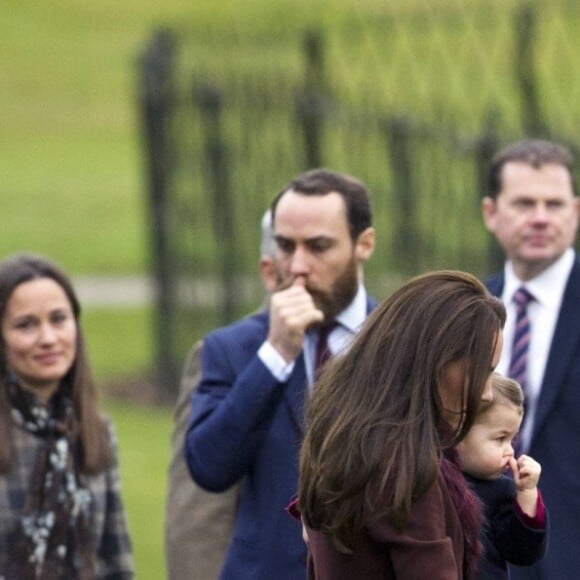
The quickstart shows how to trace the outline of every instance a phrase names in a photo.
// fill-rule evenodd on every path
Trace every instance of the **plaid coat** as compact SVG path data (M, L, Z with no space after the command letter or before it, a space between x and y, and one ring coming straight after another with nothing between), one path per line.
M88 476L87 483L93 499L92 506L94 517L93 531L96 535L98 548L96 578L111 580L128 580L134 577L131 545L121 498L116 438L113 426L108 422L113 452L113 461L110 468L96 476ZM13 432L15 449L14 466L9 474L0 476L0 580L18 580L4 576L10 552L8 538L18 524L36 457L40 446L44 444L43 439L36 437L19 426L13 426Z

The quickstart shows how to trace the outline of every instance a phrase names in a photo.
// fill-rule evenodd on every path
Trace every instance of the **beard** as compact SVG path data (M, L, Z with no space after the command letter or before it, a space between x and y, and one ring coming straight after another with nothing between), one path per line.
M312 298L316 307L324 313L324 321L314 324L312 328L324 326L335 319L337 315L351 303L357 292L359 283L358 278L357 263L353 254L344 269L334 281L329 290L322 290L313 286L307 281L305 288ZM292 285L295 280L291 277L285 279L279 269L277 270L278 288L276 289L281 290Z

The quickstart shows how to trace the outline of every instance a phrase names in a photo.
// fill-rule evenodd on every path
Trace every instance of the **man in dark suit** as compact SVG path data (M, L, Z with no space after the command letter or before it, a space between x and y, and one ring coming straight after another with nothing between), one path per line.
M508 314L504 335L504 347L498 370L504 374L522 373L518 378L524 383L526 398L526 414L521 431L522 451L534 457L542 466L540 486L551 520L549 544L545 558L533 566L523 568L510 566L512 580L556 580L580 577L580 555L578 541L580 534L580 263L573 248L577 230L580 203L576 194L572 171L573 160L567 149L555 143L539 140L526 140L509 145L495 156L490 167L490 196L483 200L483 215L486 227L494 234L504 250L506 261L503 272L487 280L488 288L504 301ZM520 288L526 297L519 316L514 296Z
M374 250L374 236L369 199L364 185L352 177L318 169L301 174L283 188L271 204L279 289L271 295L269 310L220 329L205 337L201 355L202 379L192 399L192 415L186 439L185 454L190 472L199 485L211 491L222 491L244 479L234 530L220 578L226 580L304 580L306 572L306 550L299 525L286 514L285 508L296 491L298 454L303 431L304 406L315 376L317 355L328 333L327 347L332 355L347 347L352 337L359 329L372 306L363 285L363 265Z

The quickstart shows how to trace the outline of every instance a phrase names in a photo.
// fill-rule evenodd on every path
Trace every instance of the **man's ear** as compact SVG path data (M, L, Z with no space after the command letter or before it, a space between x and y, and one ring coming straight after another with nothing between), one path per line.
M574 196L574 201L573 199L574 207L577 219L580 217L580 197L576 196Z
M259 265L259 269L264 288L267 294L270 294L275 291L278 281L276 262L274 257L264 255L260 258Z
M375 248L375 231L373 227L369 227L359 234L355 244L355 257L358 262L364 262L370 258Z
M482 201L482 214L484 223L487 229L491 232L495 232L496 212L496 200L488 196L485 196Z

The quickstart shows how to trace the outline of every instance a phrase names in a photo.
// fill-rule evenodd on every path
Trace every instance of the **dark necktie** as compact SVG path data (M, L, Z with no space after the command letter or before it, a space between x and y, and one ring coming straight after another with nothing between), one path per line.
M330 334L336 327L339 323L333 321L327 325L320 328L318 332L318 340L315 355L315 376L319 374L320 370L324 364L330 357L331 355L328 344L328 338Z
M508 376L518 382L521 386L524 393L524 417L520 428L520 432L514 441L514 449L517 458L520 455L522 448L521 434L526 417L527 406L526 403L527 398L526 391L528 359L530 336L530 321L528 317L527 307L530 302L534 300L534 296L524 287L521 287L514 293L513 300L516 306L516 321L513 340L510 364L508 372Z

